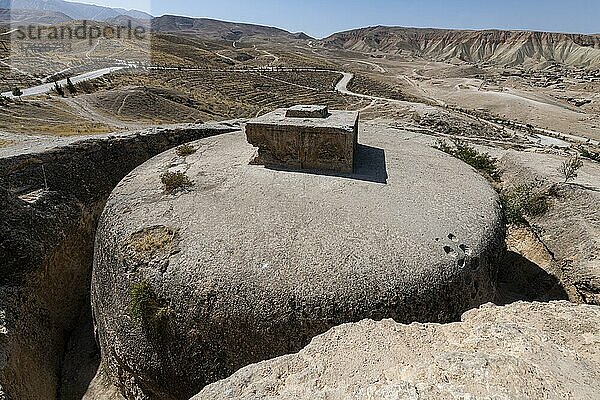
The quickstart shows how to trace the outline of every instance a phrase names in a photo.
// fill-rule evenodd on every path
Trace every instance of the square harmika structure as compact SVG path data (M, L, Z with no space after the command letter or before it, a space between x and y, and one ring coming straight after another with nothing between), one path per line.
M352 173L354 169L354 159L357 147L359 113L354 111L346 111L328 110L326 106L303 105L284 109L279 109L249 121L246 126L246 134L248 142L258 148L258 155L251 163L276 168L281 168L330 171L344 173Z

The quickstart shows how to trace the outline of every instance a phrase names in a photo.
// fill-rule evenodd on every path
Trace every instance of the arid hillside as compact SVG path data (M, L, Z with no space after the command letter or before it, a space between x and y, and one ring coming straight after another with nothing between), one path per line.
M249 38L254 39L311 39L303 33L291 33L282 29L273 27L249 24L229 22L204 18L194 18L170 15L165 15L152 20L152 27L153 31L164 32L174 32L198 35L204 38L209 39L236 41Z
M13 0L8 2L0 3L0 8L9 8L13 11L20 13L24 11L29 11L32 15L36 12L40 15L51 13L61 14L77 20L87 20L102 21L122 15L125 15L132 18L142 18L146 19L152 17L145 12L134 10L128 10L121 8L114 8L70 1L58 0Z
M327 47L334 47L355 51L373 53L386 53L410 55L441 61L460 61L472 63L487 63L499 66L520 66L537 67L557 63L575 67L586 67L597 68L600 64L600 35L590 35L520 31L503 31L497 30L475 31L389 27L378 26L337 33L323 40L322 44Z

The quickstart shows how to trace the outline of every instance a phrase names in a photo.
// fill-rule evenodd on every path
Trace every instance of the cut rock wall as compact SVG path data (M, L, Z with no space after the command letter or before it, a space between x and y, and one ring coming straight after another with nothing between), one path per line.
M93 245L97 222L110 192L127 173L148 159L168 149L190 141L231 131L232 129L220 126L182 125L147 130L126 135L83 140L44 152L26 154L0 159L0 399L54 399L60 391L61 372L66 345L84 306L89 305L89 286L93 256ZM18 197L42 189L41 194L29 198L31 202L27 202Z

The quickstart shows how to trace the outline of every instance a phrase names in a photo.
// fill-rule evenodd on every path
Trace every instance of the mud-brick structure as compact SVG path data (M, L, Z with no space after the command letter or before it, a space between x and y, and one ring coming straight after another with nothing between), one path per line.
M327 106L307 105L300 105L285 109L279 109L252 120L246 126L247 141L258 148L258 155L252 163L274 168L281 168L330 171L340 173L352 173L354 169L354 162L358 139L358 112L328 110Z

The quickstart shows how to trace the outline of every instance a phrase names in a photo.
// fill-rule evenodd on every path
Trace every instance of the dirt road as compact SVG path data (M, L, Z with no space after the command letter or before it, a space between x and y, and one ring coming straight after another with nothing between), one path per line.
M82 74L71 78L72 83L74 84L85 81L98 78L116 71L128 68L124 66L114 66L100 69ZM48 83L28 88L22 90L23 94L19 97L26 97L38 95L50 92L54 89L56 83ZM15 98L11 92L5 92L0 95L9 98ZM66 79L58 81L59 85L64 86L66 85Z

